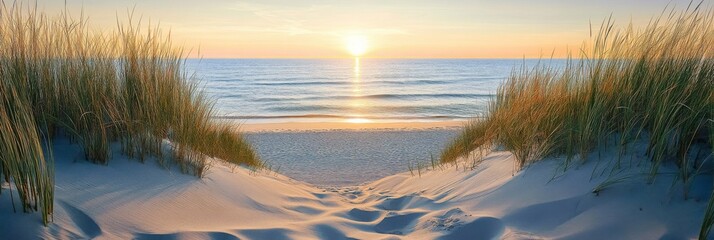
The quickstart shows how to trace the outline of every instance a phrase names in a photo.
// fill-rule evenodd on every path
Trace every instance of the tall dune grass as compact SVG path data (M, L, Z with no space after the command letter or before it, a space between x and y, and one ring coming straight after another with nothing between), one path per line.
M46 159L42 144L46 143L39 132L31 109L26 100L15 89L9 88L4 84L0 84L0 174L7 182L11 178L15 185L22 204L23 212L40 211L43 217L43 221L46 225L50 220L53 206L54 171L52 157Z
M85 18L75 19L65 14L55 17L49 17L30 8L2 4L0 10L0 120L0 171L5 180L14 184L25 210L42 208L43 218L47 224L52 211L53 185L53 160L45 156L42 151L51 153L46 146L53 137L67 137L82 146L86 160L99 164L108 164L112 158L110 148L112 142L119 142L123 153L141 161L155 157L164 166L175 164L184 172L202 177L210 166L206 158L215 157L237 164L263 166L255 152L232 125L211 120L214 113L212 105L184 69L185 54L182 49L171 45L171 39L157 27L145 27L129 18L129 24L118 24L114 32L91 31ZM165 140L171 144L170 154L164 150Z
M712 9L704 10L694 7L680 12L672 11L652 20L645 28L637 29L631 26L621 29L615 28L611 20L605 21L595 37L584 45L578 58L569 58L561 69L544 64L516 69L500 88L491 103L486 117L470 123L458 137L442 152L441 162L450 162L466 156L478 147L495 144L513 152L518 169L546 156L564 155L563 168L585 161L590 152L614 139L624 152L635 139L647 140L647 154L651 162L650 181L656 177L659 166L666 162L675 162L679 167L679 178L686 187L701 170L703 156L692 153L695 145L707 148L710 156L714 143L714 15ZM704 238L714 220L714 207L710 207L702 232Z

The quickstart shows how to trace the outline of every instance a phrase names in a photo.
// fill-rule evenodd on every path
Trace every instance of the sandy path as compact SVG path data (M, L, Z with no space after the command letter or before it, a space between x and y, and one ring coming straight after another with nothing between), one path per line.
M563 173L553 173L559 165L553 160L545 160L514 174L510 152L494 152L474 168L468 163L430 171L396 174L365 185L334 188L319 188L273 173L253 173L246 169L215 164L206 178L201 180L156 166L153 162L142 163L117 157L107 166L94 165L81 160L82 155L76 146L59 143L57 147L56 199L54 223L48 227L41 226L39 214L12 213L8 191L0 195L0 233L1 239L25 239L29 238L66 239L88 238L105 239L406 239L524 239L551 238L582 239L634 239L691 238L696 236L704 207L707 189L693 188L690 200L681 199L677 184L672 188L672 176L663 175L653 184L647 185L642 177L613 185L596 195L591 192L594 187L615 177L641 174L638 168L622 171L616 176L594 174L604 165L591 162ZM636 162L640 153L635 151L629 159ZM694 186L708 185L695 182ZM664 166L665 170L675 166Z

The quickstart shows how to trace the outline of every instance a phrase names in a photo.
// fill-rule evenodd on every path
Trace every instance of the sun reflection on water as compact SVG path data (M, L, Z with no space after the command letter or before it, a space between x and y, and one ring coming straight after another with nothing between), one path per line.
M359 118L349 118L345 120L345 122L352 123L368 123L372 122L372 120L365 118L361 118L357 117Z
M353 94L350 103L349 103L355 113L355 116L361 116L367 105L366 101L360 97L362 94L361 80L360 71L360 59L356 57L354 61L353 69L354 73L352 81L352 90ZM345 122L352 123L368 123L373 121L366 118L360 117L353 117L345 120Z

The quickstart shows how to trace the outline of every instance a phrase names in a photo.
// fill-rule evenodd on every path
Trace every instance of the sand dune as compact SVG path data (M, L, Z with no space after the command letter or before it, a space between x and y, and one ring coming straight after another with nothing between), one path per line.
M648 186L643 179L634 177L604 190L597 195L591 192L594 187L610 178L597 174L600 165L593 161L564 173L556 173L557 161L547 160L534 164L524 171L514 172L510 152L493 152L474 170L449 166L415 176L407 172L387 177L361 186L320 188L274 173L258 172L216 164L205 178L201 179L160 168L153 162L142 163L122 158L118 153L107 167L84 162L79 148L60 142L56 146L56 198L54 223L43 228L39 214L12 213L9 191L0 194L0 235L2 239L24 239L38 237L52 239L94 238L99 239L405 239L530 239L549 238L584 239L673 239L692 238L697 235L705 203L706 191L697 191L699 183L694 183L694 190L689 200L684 200L670 176L664 175ZM638 176L635 168L616 176Z

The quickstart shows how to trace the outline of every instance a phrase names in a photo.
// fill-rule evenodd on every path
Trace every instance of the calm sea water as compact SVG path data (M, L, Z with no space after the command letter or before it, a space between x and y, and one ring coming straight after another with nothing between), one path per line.
M188 61L189 71L193 71L210 97L216 100L219 117L235 119L245 123L269 122L322 121L346 122L381 121L437 121L470 118L484 111L489 100L515 67L525 64L531 66L538 60L493 59L440 60L334 59L306 60L280 59L205 59ZM441 150L459 131L452 129L431 129L415 131L344 131L248 133L246 138L254 144L261 158L280 168L280 172L295 179L319 185L351 185L375 180L395 173L407 171L409 164L428 163L433 155L437 159ZM559 59L555 64L563 64Z
M378 121L426 121L470 118L485 110L486 103L492 97L500 83L504 81L514 67L523 64L524 60L513 59L301 59L205 59L188 61L188 66L202 82L207 92L216 100L220 116L254 122L309 121L315 120L342 121L353 119L362 119ZM525 60L529 64L538 60Z

